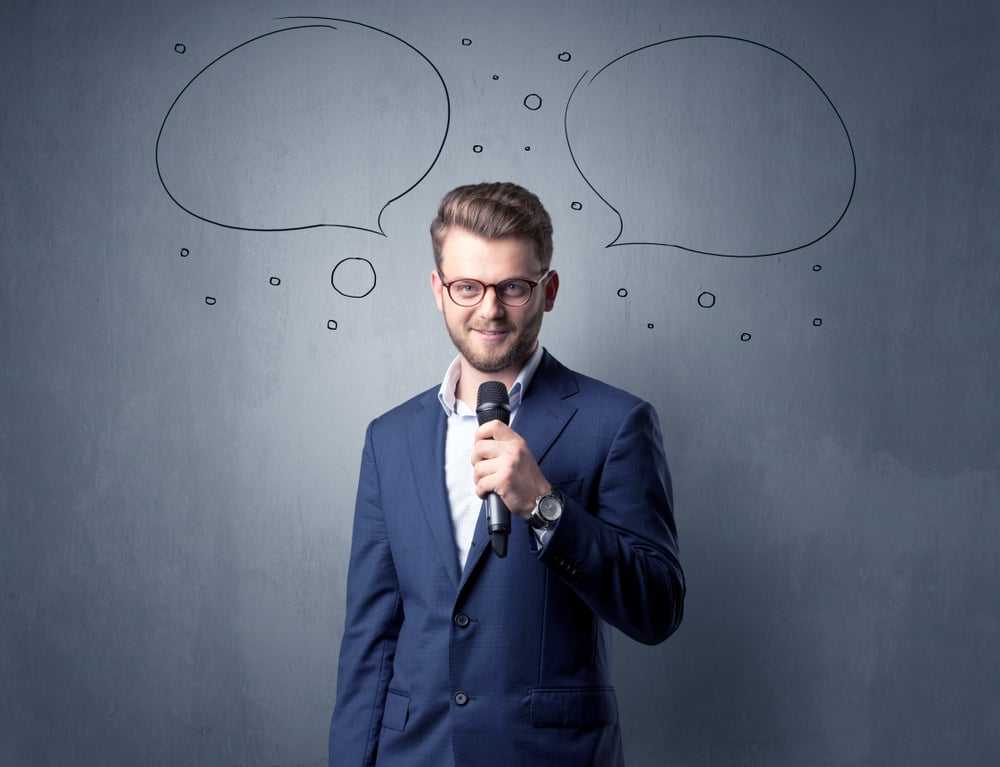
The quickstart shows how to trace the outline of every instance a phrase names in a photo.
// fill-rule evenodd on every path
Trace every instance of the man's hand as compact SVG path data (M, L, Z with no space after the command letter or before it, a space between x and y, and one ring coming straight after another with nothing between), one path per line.
M491 492L497 493L511 512L527 520L534 508L536 498L551 491L551 486L545 478L524 440L508 426L500 421L494 420L480 426L476 431L472 457L477 496L484 497Z

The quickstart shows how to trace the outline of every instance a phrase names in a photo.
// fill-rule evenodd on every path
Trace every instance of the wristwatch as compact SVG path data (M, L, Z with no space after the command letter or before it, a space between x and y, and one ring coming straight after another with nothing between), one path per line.
M533 528L543 530L550 528L558 521L562 514L564 506L564 498L561 492L553 489L550 493L537 497L535 502L535 506L530 515L530 523Z

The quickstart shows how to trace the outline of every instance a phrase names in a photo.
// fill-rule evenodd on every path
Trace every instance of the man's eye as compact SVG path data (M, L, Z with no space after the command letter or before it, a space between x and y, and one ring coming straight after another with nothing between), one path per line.
M500 288L504 295L511 297L522 297L526 292L529 286L525 282L518 280L514 280L502 284Z

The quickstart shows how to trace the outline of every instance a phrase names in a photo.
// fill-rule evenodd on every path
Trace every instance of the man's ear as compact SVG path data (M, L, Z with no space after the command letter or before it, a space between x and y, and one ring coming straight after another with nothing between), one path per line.
M443 312L443 297L444 287L440 275L437 270L433 270L431 274L431 286L435 296L435 300L439 311Z
M544 310L547 312L553 309L556 296L558 292L559 284L559 274L555 271L550 271L545 283L545 305Z

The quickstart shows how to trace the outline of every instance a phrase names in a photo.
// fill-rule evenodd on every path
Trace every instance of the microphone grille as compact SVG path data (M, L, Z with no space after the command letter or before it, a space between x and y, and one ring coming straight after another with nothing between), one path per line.
M476 411L479 425L494 420L499 420L505 424L509 423L510 415L509 398L506 386L501 381L488 381L481 384L478 390Z

